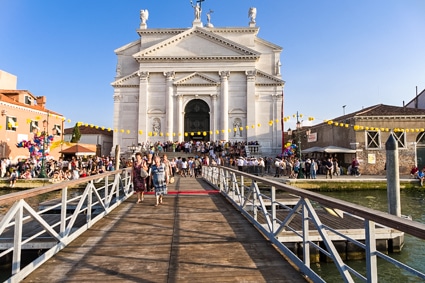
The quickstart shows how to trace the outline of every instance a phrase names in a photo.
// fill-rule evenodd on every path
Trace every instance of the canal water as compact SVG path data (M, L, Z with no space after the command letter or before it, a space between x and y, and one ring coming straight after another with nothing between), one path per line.
M387 194L386 190L349 190L351 191L325 192L320 192L322 194L377 210L381 211L388 212ZM392 257L422 272L425 272L425 241L406 235L405 240L405 245L400 253L391 254ZM411 216L414 221L425 223L425 191L417 190L401 190L400 194L401 208L402 215L406 215ZM379 282L425 282L416 277L408 274L404 271L378 258L378 276ZM341 278L333 263L319 263L311 266L318 274L328 282L332 283L341 282ZM363 274L365 274L365 261L346 261L347 264ZM353 277L358 282L362 282L356 278Z

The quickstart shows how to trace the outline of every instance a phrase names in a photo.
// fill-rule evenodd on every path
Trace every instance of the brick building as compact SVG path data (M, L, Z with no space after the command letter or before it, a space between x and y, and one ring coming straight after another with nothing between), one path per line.
M421 109L378 104L360 110L311 127L302 129L300 134L302 149L306 149L314 147L336 146L344 148L357 150L355 153L323 153L319 156L326 157L333 157L337 156L341 163L347 166L351 161L352 157L357 157L360 163L360 171L364 174L376 174L381 175L385 174L384 168L386 160L386 156L385 143L392 132L398 144L399 156L400 174L409 174L411 167L416 163L420 169L425 166L425 110ZM308 129L310 133L306 135Z

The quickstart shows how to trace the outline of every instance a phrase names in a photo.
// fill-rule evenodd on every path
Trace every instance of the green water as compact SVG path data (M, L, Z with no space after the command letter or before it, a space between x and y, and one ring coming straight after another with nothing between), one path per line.
M386 212L388 211L387 200L387 194L386 190L360 190L358 191L328 192L323 192L322 194L364 206L370 208ZM422 272L425 272L425 241L406 235L405 240L405 245L401 253L391 254L392 257ZM425 223L425 192L417 190L402 190L400 194L401 208L402 214L411 216L414 221ZM414 276L406 274L406 272L378 258L378 278L379 282L424 282ZM333 263L320 263L313 265L312 263L312 268L323 278L328 282L342 282L340 276ZM361 273L365 275L365 261L348 261L347 264ZM356 282L360 282L356 277Z

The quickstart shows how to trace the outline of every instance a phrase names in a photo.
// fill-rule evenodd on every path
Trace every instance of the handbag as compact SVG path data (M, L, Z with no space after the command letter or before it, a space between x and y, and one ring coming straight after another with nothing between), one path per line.
M140 176L143 178L147 178L149 175L149 173L145 170L142 168L141 167Z
M175 180L173 176L171 178L170 176L169 183L172 184L173 184Z

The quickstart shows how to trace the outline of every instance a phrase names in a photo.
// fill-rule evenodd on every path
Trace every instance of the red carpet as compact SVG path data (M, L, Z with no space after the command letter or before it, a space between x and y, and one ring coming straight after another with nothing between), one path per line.
M190 195L195 195L212 194L216 194L220 193L219 191L215 190L193 190L191 191L168 191L168 194L171 195L177 195L181 194ZM152 195L155 193L153 192L146 192L145 195Z

